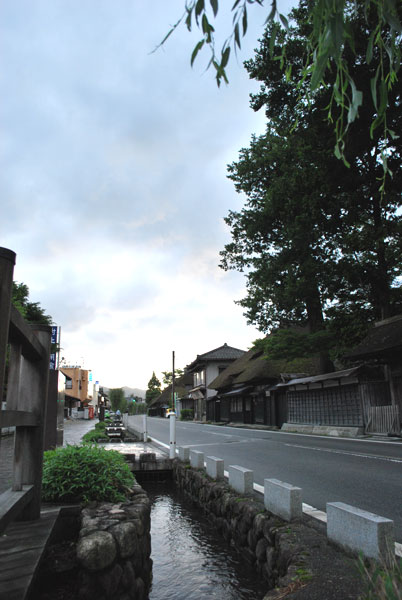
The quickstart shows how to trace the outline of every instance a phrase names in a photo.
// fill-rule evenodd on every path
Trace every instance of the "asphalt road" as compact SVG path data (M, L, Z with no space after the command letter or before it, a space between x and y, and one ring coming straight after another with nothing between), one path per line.
M178 421L176 435L177 446L186 446L204 452L206 456L214 456L224 459L226 469L231 465L238 465L254 470L254 482L263 485L266 478L275 478L303 488L303 502L325 511L327 502L343 502L394 520L397 541L402 543L402 443L362 439L344 439L277 432L208 425ZM154 440L169 444L169 419L157 418L148 418L148 433Z

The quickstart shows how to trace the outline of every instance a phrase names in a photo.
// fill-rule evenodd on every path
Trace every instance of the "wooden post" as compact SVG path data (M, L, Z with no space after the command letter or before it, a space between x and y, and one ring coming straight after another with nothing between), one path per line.
M14 486L34 484L34 488L32 501L26 506L18 519L23 520L33 520L40 517L44 437L44 430L46 418L49 372L49 362L51 339L51 326L32 325L31 327L43 348L43 354L41 359L34 362L23 359L21 367L19 398L18 405L20 410L30 410L36 417L39 424L35 427L27 427L21 426L16 428L14 464Z
M8 340L11 300L12 296L12 289L13 273L16 255L13 251L0 247L0 411L3 399L6 356ZM1 426L1 411L0 413L0 428Z

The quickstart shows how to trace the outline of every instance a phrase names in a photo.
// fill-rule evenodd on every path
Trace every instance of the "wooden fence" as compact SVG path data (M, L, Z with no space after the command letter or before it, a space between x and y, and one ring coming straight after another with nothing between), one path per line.
M399 406L395 405L387 405L385 406L370 406L367 410L367 418L366 432L389 433L400 434Z
M8 353L8 368L6 409L0 411L0 427L15 426L15 438L12 487L0 495L0 534L12 520L34 520L40 517L44 432L48 389L49 361L51 337L51 330L49 326L29 325L11 304L13 273L16 255L10 250L0 247L0 397L3 401L3 394Z

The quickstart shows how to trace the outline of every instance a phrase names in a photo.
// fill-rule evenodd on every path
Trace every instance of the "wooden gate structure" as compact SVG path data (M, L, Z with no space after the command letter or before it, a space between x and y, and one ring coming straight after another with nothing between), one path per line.
M15 520L30 521L40 518L44 432L48 389L49 361L51 338L51 326L29 325L11 303L13 275L16 254L7 248L0 248L0 399L4 400L4 387L7 357L8 356L7 400L6 409L0 411L0 427L15 426L15 438L12 487L0 495L0 535L8 524Z

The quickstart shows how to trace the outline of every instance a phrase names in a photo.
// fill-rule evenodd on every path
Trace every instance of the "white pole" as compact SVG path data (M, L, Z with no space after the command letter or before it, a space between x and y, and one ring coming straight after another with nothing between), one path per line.
M173 414L169 416L170 424L170 449L169 458L175 458L176 454L176 416Z
M148 435L147 432L147 415L145 414L143 414L143 441L146 442L147 442Z

